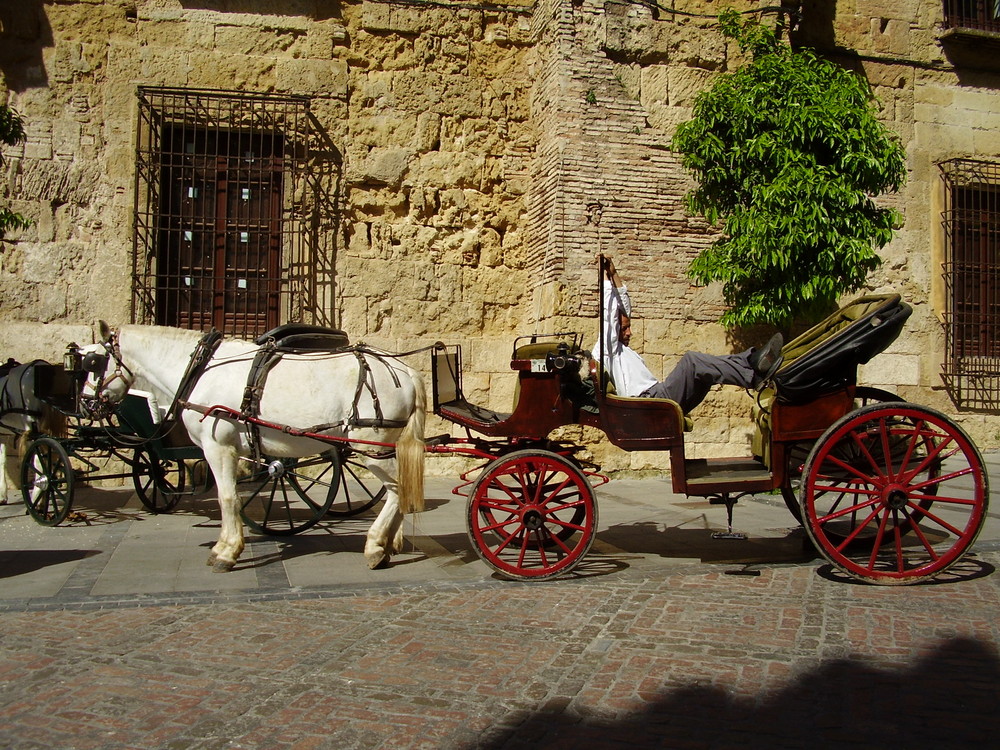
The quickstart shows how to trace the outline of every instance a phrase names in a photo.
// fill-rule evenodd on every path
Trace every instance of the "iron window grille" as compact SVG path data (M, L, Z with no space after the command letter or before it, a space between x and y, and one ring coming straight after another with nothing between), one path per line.
M214 327L227 334L251 339L284 321L295 320L331 324L329 290L332 284L332 254L321 244L322 228L336 218L335 181L316 156L314 124L308 97L186 89L139 87L133 255L133 321L203 330Z
M946 348L943 377L954 402L961 408L994 409L1000 406L1000 163L954 158L939 165L945 187L945 206L942 218L945 238L944 278L946 286L947 308L944 315Z
M1000 0L944 0L945 25L949 28L958 28L973 29L1000 33Z

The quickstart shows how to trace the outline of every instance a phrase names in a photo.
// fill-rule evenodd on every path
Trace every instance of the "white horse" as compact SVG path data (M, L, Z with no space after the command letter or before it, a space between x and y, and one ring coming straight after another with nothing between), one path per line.
M66 419L63 414L35 396L33 387L35 374L39 362L21 364L10 361L0 372L0 504L6 503L8 490L7 465L7 438L12 435L16 440L18 454L24 455L29 443L40 433L63 438L66 434Z
M426 396L421 375L398 360L362 353L367 366L363 369L355 353L314 352L284 355L269 372L260 398L259 420L334 437L394 445L396 457L367 460L368 469L382 481L387 491L384 506L368 533L364 553L370 569L387 565L392 554L402 550L402 514L423 510L424 431ZM229 415L204 410L217 405L240 411L252 362L260 347L248 341L224 340L186 399L181 418L192 441L201 448L215 478L222 517L221 533L207 561L217 572L231 571L244 547L240 499L237 492L238 461L255 453L247 427ZM161 404L171 403L202 333L166 327L131 325L113 334L102 325L101 344L81 348L83 352L107 349L115 372L91 375L84 389L102 400L118 403L132 385L154 393ZM259 429L259 452L270 457L303 457L327 451L331 444L265 427ZM359 387L359 375L371 383L371 389ZM388 426L363 426L377 423L380 416Z

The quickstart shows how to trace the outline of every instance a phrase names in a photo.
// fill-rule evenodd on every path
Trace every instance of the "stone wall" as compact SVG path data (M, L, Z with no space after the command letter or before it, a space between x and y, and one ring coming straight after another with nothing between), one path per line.
M67 341L84 337L93 319L129 319L137 85L306 94L322 133L343 157L337 200L342 212L323 245L335 272L333 291L316 315L371 343L402 351L440 340L463 344L469 400L501 411L511 408L515 383L508 360L513 336L539 331L579 330L588 346L596 333L596 253L612 254L632 290L636 311L634 344L662 376L686 349L732 352L763 339L768 331L727 332L714 323L722 311L719 289L692 286L683 274L691 258L715 237L710 227L681 208L689 182L668 145L676 124L690 116L695 95L741 59L714 29L714 15L727 4L745 10L778 4L748 0L678 0L670 10L622 0L522 0L489 9L477 4L414 4L367 0L299 0L278 4L257 0L27 0L1 9L0 92L27 119L29 142L10 151L1 196L36 222L30 230L9 235L0 254L0 355L57 359ZM944 342L931 294L941 278L932 250L940 241L935 205L941 194L935 164L953 156L997 157L1000 107L995 106L995 74L963 74L944 56L938 38L942 4L934 0L804 0L795 42L813 45L867 75L882 103L884 117L906 144L910 179L904 193L888 198L908 219L871 286L899 289L917 310L906 334L861 377L954 413L938 376ZM740 455L746 451L750 399L742 392L724 388L699 408L687 451L693 455ZM613 471L667 466L661 454L626 454L582 430L566 430ZM1000 445L994 417L961 415L983 446ZM434 459L432 471L452 471L450 461Z

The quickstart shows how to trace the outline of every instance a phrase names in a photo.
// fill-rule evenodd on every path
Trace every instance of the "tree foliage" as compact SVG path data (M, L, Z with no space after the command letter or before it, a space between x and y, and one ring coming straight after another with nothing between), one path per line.
M23 121L17 112L5 105L0 105L0 142L8 146L14 146L24 141L25 135ZM0 205L0 241L4 238L7 230L12 229L26 228L31 224L26 218ZM4 164L3 154L0 151L0 169Z
M896 211L876 205L874 197L901 188L905 178L904 151L896 138L877 120L872 92L866 80L806 50L792 51L774 32L757 21L745 21L733 10L720 14L721 33L737 42L752 61L734 72L721 75L697 98L692 119L679 126L672 144L699 183L686 197L688 209L722 228L722 237L693 260L688 274L699 283L723 282L723 295L729 307L721 322L730 327L763 323L784 326L796 317L820 315L844 293L858 290L881 261L876 251L890 241L901 219Z

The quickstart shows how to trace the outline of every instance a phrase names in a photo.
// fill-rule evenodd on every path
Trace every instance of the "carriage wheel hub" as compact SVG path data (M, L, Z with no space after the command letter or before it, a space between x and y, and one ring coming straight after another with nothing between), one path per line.
M536 508L532 507L523 511L521 515L521 521L524 526L531 531L536 531L544 526L544 515Z
M894 510L899 510L905 507L908 502L908 494L902 489L898 487L889 487L885 494L885 502L888 507Z

